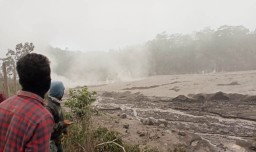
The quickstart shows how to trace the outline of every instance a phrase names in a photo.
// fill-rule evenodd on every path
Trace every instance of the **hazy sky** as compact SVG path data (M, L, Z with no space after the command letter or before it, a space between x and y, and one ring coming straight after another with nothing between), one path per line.
M222 25L243 25L251 30L256 29L256 0L0 0L0 48L2 53L8 48L14 48L16 43L29 41L34 42L36 46L51 44L55 46L68 47L71 49L77 49L86 51L103 50L122 48L129 45L140 44L154 38L156 34L165 31L169 33L189 33L200 30L208 26L216 28Z

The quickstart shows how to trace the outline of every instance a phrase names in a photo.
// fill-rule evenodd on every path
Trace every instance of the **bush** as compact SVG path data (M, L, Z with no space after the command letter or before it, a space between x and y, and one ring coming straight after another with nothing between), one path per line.
M84 87L80 89L74 89L70 90L69 94L69 98L65 103L65 105L69 108L70 108L71 112L67 113L66 111L65 115L64 113L65 119L70 119L76 123L72 125L68 128L68 135L64 138L63 143L63 147L65 151L80 152L88 151L89 152L93 152L95 143L93 139L91 126L92 126L91 120L92 116L92 110L91 105L96 99L96 92L89 92L87 88L88 87Z
M92 108L91 110L91 105L96 99L96 92L89 92L87 87L83 87L82 89L71 89L69 93L70 98L65 103L65 105L71 109L71 111L80 122L81 119L81 121L85 119L91 118L91 114Z

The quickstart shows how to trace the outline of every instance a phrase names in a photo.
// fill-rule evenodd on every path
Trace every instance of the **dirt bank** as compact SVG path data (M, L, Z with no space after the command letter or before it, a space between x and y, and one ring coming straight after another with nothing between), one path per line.
M221 151L240 152L255 151L256 147L255 143L256 131L256 100L255 91L256 81L254 81L256 74L256 71L243 72L201 75L159 76L133 82L122 82L106 85L89 87L98 92L98 101L94 104L106 114L105 116L96 118L98 124L106 126L122 133L126 141L137 144L153 146L164 152L175 147L183 147L189 151L200 151L204 152L211 151Z

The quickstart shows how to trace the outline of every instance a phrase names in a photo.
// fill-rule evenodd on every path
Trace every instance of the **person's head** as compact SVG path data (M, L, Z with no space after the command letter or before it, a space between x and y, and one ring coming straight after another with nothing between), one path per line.
M4 101L5 99L6 101L6 98L4 94L0 92L0 103Z
M49 94L49 96L54 97L60 100L61 100L64 94L65 87L64 86L62 82L60 81L52 81L51 84Z
M32 53L26 55L18 60L16 68L19 76L19 82L22 87L22 90L31 92L36 94L42 97L43 98L45 94L49 89L50 88L51 76L50 77L51 71L50 66L50 62L47 57L44 56L40 54Z

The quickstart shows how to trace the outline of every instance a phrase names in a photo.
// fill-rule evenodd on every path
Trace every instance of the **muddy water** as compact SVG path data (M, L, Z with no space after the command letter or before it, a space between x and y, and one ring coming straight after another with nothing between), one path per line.
M174 114L179 115L186 116L194 118L198 118L215 119L219 121L217 122L224 123L234 123L239 124L244 127L250 129L248 128L252 129L255 128L256 124L256 122L237 118L225 118L218 116L198 116L186 113L183 111L181 111L169 108L168 109L152 108L134 108L133 105L129 104L125 104L109 103L105 104L100 102L100 101L105 100L101 97L99 97L97 101L97 102L94 103L95 106L106 107L106 106L111 107L117 107L121 108L122 111L127 110L132 110L133 112L133 116L137 118L138 120L142 118L138 116L138 112L136 111L147 112L157 112ZM113 100L113 98L109 98L107 99Z
M247 150L239 145L237 145L237 141L242 141L247 142L248 138L250 138L256 135L256 122L248 120L237 118L224 118L218 115L208 115L200 116L187 113L184 111L177 110L171 108L163 109L157 106L149 107L151 106L144 106L136 107L136 103L132 103L128 104L124 103L119 103L115 98L105 97L98 97L98 100L93 104L100 109L103 108L117 109L120 108L121 111L125 112L130 111L130 115L137 119L138 121L143 118L152 117L160 119L164 119L168 120L169 128L175 127L177 129L182 130L199 135L203 139L207 141L219 151L242 152ZM186 130L187 127L190 130Z

